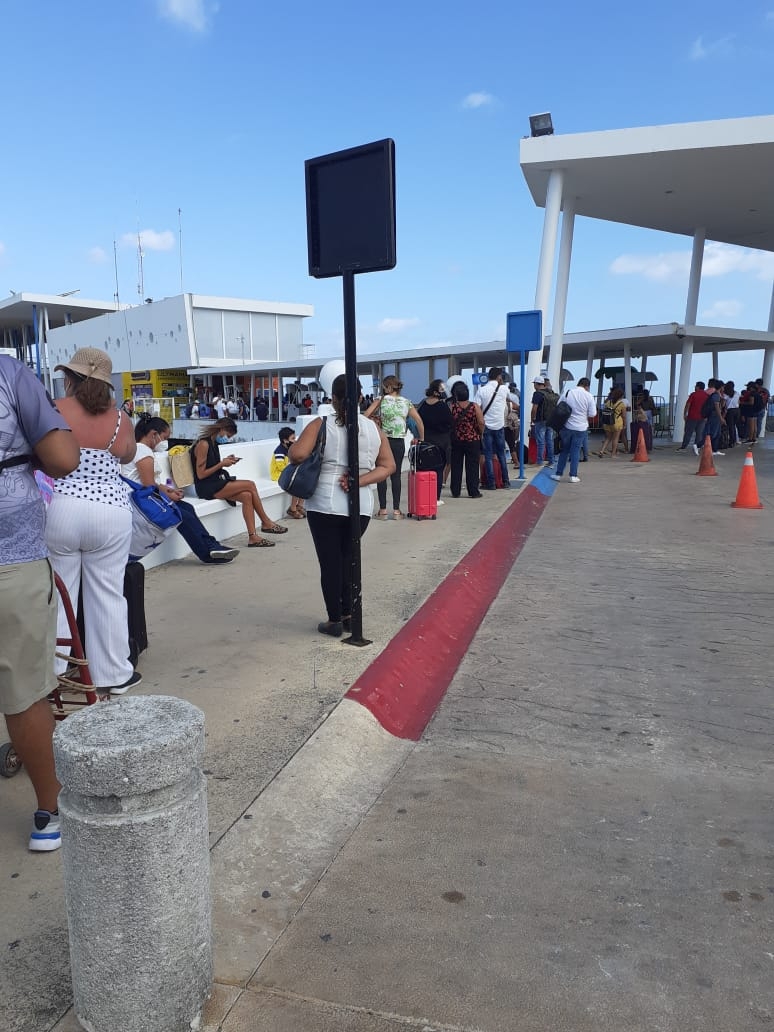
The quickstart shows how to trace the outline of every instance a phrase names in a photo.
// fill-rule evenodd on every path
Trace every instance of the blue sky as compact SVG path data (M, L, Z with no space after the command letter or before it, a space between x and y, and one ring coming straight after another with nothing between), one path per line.
M309 157L389 136L397 141L398 267L356 279L359 351L477 342L504 337L505 312L532 307L543 213L534 207L518 167L518 148L532 112L550 110L559 133L772 113L774 109L774 1L739 3L653 0L647 7L599 2L520 6L510 1L457 5L431 0L394 0L390 4L183 0L42 0L35 4L12 1L3 11L3 198L0 204L0 297L14 289L57 293L78 288L82 297L110 299L115 291L113 240L117 242L120 299L137 303L137 232L144 234L144 295L158 298L179 292L178 209L182 210L183 281L186 291L315 305L304 334L322 357L341 352L341 283L308 278L303 163ZM567 331L683 319L690 240L577 219ZM774 271L772 257L725 250L714 254L716 273L704 279L698 317L765 330ZM760 357L749 368L720 368L727 376L760 375Z

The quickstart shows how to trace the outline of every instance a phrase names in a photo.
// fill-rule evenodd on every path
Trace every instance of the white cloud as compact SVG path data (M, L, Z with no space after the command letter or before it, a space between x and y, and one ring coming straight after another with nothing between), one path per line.
M150 229L146 229L139 232L140 241L144 250L151 251L168 251L173 249L175 245L175 236L173 232L168 230L160 232ZM121 238L121 245L128 247L137 247L138 233L124 233Z
M690 60L695 61L699 61L704 60L712 56L728 54L732 49L733 35L729 35L710 42L705 42L703 36L697 37L692 44L689 53Z
M761 280L771 280L774 276L774 254L746 249L718 242L708 242L705 247L702 269L702 278L720 277L733 273L750 274ZM661 252L654 255L625 254L618 257L611 263L610 272L616 275L640 275L647 279L658 282L665 282L673 279L687 280L690 271L691 253L687 251Z
M202 33L208 29L211 18L218 10L219 5L209 0L158 0L158 9L159 15L175 23L182 25L192 31Z
M462 100L461 105L462 109L476 109L493 104L495 100L494 96L485 92L474 92L469 94Z
M744 307L742 303L737 300L731 299L725 300L717 300L707 309L701 312L702 319L710 320L721 319L730 319L735 317L740 314Z
M88 259L91 264L103 264L107 262L108 257L104 249L98 246L94 246L88 252Z
M398 333L419 325L420 319L415 318L384 318L377 326L378 331L384 333Z

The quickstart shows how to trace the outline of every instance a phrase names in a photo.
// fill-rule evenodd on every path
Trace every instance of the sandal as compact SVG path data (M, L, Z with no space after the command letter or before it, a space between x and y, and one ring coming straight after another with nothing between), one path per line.
M393 515L393 519L396 520L401 520L405 518L405 515L399 510L394 510Z
M279 535L284 534L288 532L288 528L281 526L275 523L268 527L261 526L261 533L265 533Z
M294 519L303 519L304 515L296 509L289 508L286 513L287 516Z
M385 521L389 518L386 510L382 511L379 511L374 518L378 520Z
M266 548L275 547L275 543L267 540L256 535L254 540L248 540L248 548Z

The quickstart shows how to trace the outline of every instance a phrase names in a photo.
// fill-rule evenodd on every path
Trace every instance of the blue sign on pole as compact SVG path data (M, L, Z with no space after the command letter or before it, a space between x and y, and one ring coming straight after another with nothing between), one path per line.
M519 479L524 480L524 456L526 415L528 411L525 393L525 367L527 353L542 350L543 345L542 324L542 312L538 310L527 310L527 311L507 313L506 334L506 352L511 353L518 353L520 364L520 400L519 467Z
M528 352L540 350L543 346L542 325L542 310L529 310L518 312L511 312L507 314L506 335L506 352Z

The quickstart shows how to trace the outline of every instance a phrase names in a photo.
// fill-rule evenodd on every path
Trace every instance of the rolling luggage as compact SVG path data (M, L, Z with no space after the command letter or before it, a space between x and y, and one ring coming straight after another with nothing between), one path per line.
M140 653L146 650L148 645L144 598L145 569L140 562L129 562L125 569L123 592L127 603L129 650L129 658L133 666L136 667Z
M493 455L493 466L495 486L498 489L503 488L503 478L501 466L497 455ZM480 480L481 486L486 487L487 483L485 458L482 453L480 460Z
M436 519L437 511L437 477L435 472L419 472L411 470L408 475L408 518L425 519Z
M147 649L148 643L144 599L144 591L145 569L140 562L130 561L125 568L123 593L127 602L129 659L135 669L140 653ZM88 645L84 622L82 593L80 591L77 610L77 626L84 650L88 650Z
M534 465L537 461L537 441L534 432L530 429L529 437L527 462Z

